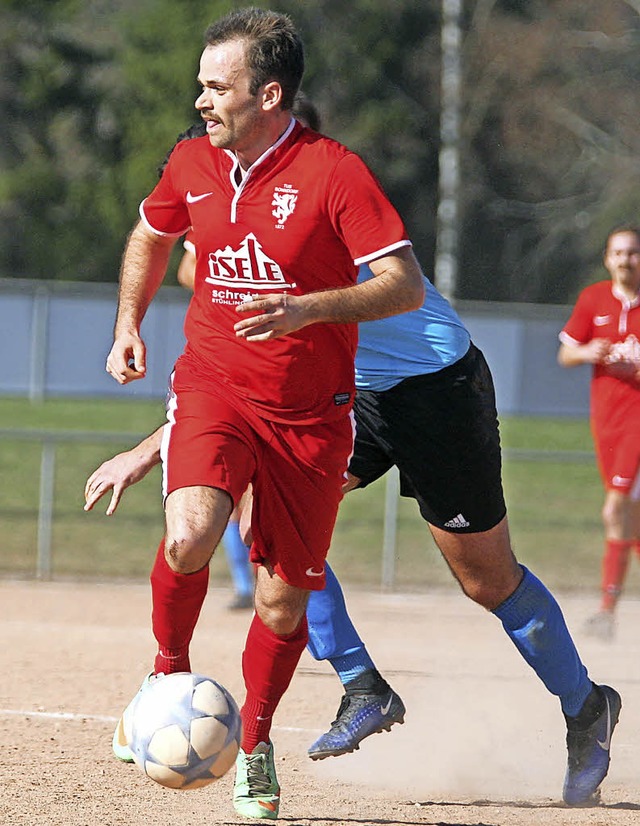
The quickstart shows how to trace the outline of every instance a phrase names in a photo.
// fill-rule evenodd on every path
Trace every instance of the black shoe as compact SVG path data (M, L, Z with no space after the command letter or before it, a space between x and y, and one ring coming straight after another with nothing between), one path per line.
M357 750L361 741L372 734L390 730L394 723L404 723L405 707L401 699L390 687L377 671L369 670L347 684L336 717L329 730L314 742L307 752L312 760L323 759L330 756L337 756Z
M574 718L566 717L568 762L563 791L563 799L570 807L597 803L599 796L599 786L607 774L610 761L610 749L611 737L618 720L622 704L620 696L613 688L603 685L594 687L578 716Z

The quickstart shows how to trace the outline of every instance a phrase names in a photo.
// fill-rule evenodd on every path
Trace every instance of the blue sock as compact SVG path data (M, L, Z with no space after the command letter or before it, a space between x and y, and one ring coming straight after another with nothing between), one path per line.
M307 608L307 618L309 633L308 650L316 660L329 660L344 685L367 670L376 668L348 615L341 587L329 565L325 563L326 571L326 586L324 590L311 592Z
M526 567L522 566L524 573L523 579L516 591L492 612L501 620L505 630L525 660L535 671L549 691L559 697L563 712L569 716L577 716L593 686L586 669L580 658L567 628L560 608L553 596L546 588Z
M241 539L238 521L229 521L223 535L223 543L226 557L234 588L237 594L241 596L249 596L253 594L254 586L254 580L252 567L249 561L249 552L247 547Z

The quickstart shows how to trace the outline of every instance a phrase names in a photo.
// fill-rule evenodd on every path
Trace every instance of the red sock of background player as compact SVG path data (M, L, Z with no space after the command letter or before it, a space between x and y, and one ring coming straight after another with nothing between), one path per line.
M280 700L288 686L307 642L308 636L306 615L302 620L297 630L290 635L279 636L269 629L256 614L253 619L248 633L242 660L243 672L247 694L241 713L243 728L241 748L249 755L260 742L269 743L273 715Z
M158 653L155 659L154 672L167 674L182 671L190 671L189 647L195 626L207 591L209 578L209 566L191 574L181 574L172 570L165 559L163 539L159 546L151 576L152 600L153 604L152 619L153 632L158 644Z
M630 551L632 543L627 540L619 540L607 539L605 543L605 551L602 561L602 574L601 587L602 591L601 610L606 611L613 611L619 598L625 578L628 565Z

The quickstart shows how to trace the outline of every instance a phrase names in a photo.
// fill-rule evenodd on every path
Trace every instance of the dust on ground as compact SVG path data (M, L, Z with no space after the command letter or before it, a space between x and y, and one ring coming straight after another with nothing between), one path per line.
M273 732L282 797L280 821L311 826L378 824L385 826L565 826L636 826L640 817L640 636L640 601L625 600L621 606L617 638L608 644L582 638L578 629L595 604L593 598L565 596L560 600L593 680L612 684L623 694L623 712L614 738L612 766L598 807L567 809L560 800L565 763L564 726L557 699L551 697L518 655L496 619L465 599L457 590L416 595L369 593L346 589L350 612L376 663L407 704L406 724L367 739L356 753L315 763L306 756L306 748L333 719L342 690L328 663L317 663L306 653L275 718ZM157 786L134 766L117 763L109 748L114 724L149 669L155 649L150 629L150 596L147 584L48 583L1 581L0 646L3 656L0 704L3 761L0 765L0 824L8 826L204 826L251 823L235 814L231 802L233 773L203 789L182 793ZM243 698L240 656L251 615L226 610L229 594L219 589L209 591L192 646L192 667L226 685L240 703Z

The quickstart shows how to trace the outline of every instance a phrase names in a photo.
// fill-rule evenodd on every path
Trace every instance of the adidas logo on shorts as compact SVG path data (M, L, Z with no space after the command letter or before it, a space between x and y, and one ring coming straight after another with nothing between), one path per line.
M462 528L469 527L470 523L466 520L462 514L459 514L444 524L444 527L453 528Z

